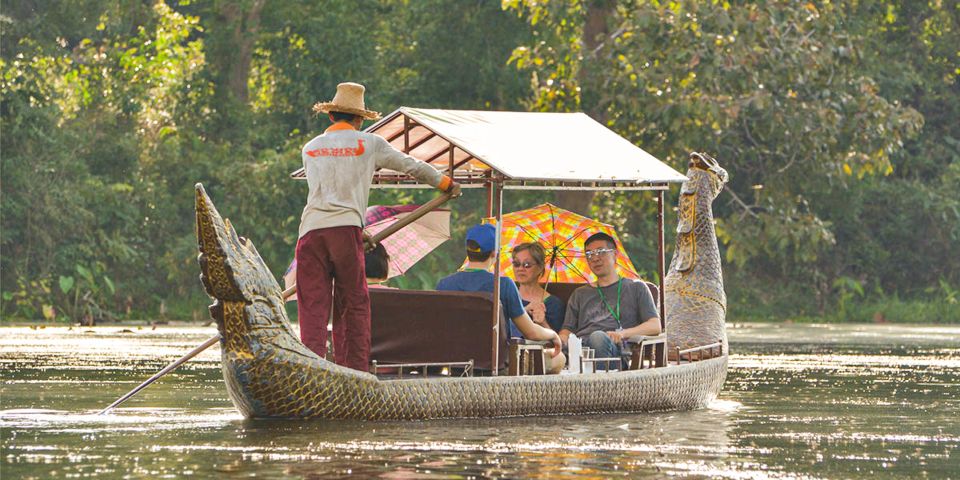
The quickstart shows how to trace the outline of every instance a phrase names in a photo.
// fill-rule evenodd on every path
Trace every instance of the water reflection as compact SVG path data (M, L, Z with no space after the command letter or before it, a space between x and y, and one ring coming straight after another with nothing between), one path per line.
M691 412L415 422L245 421L231 406L223 388L216 347L135 397L112 415L96 416L101 408L212 334L210 328L110 329L4 329L0 338L0 440L3 478L94 477L200 477L345 478L349 476L393 478L629 478L682 475L712 478L859 478L949 477L959 472L960 415L960 328L911 326L905 334L883 343L884 329L753 325L730 330L734 354L724 393L707 409Z

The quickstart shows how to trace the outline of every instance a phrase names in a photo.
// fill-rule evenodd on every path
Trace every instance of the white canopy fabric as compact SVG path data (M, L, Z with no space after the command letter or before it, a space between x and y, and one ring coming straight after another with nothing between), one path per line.
M626 187L632 185L660 185L686 181L685 176L583 113L557 113L424 109L401 107L365 130L382 136L396 148L433 165L439 170L464 184L485 182L493 170L502 176L504 181L533 186L537 184L559 186L588 183L594 186ZM380 170L374 180L383 186L410 184L412 179L398 172ZM302 168L291 175L296 178L303 178Z
M656 183L684 182L686 177L583 113L552 113L421 109L402 107L398 111L441 136L512 180L535 180Z

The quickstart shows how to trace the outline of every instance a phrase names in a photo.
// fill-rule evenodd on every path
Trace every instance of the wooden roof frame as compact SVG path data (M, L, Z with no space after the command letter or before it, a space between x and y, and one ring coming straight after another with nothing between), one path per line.
M480 156L412 117L409 112L416 110L401 107L366 128L365 132L377 134L399 150L433 166L442 173L452 178L464 188L480 188L495 183L508 190L561 190L606 191L669 190L668 182L645 182L598 180L559 180L546 178L540 179L514 179L504 172L489 164ZM374 175L372 188L433 188L404 173L379 169ZM305 170L300 168L290 174L293 179L306 179Z

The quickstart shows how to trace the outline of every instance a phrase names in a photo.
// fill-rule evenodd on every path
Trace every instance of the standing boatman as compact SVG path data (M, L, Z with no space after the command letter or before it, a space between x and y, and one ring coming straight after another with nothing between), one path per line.
M348 82L339 84L333 101L314 104L314 112L328 114L332 124L325 132L309 141L302 149L302 158L308 184L308 197L302 213L296 250L297 274L297 303L302 342L320 357L326 357L327 325L334 296L343 308L342 317L333 320L345 322L345 356L339 356L344 366L363 371L368 370L370 343L370 304L364 270L364 238L362 232L362 222L374 173L377 169L384 168L403 172L454 196L460 196L460 186L431 166L399 151L378 135L359 131L364 119L377 120L381 114L365 109L363 85Z

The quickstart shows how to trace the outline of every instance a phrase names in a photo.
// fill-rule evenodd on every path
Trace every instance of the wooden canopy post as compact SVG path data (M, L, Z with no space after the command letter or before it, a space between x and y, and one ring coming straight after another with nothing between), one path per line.
M659 287L659 299L660 311L661 329L665 330L664 280L665 272L664 217L664 201L665 199L664 190L658 190L657 202L658 244L658 265Z
M494 217L494 213L497 209L498 198L497 195L497 180L494 176L492 170L486 172L486 177L485 184L487 196L487 200L486 211L487 209L486 217ZM499 188L502 190L502 184L499 184Z
M491 371L492 376L498 376L499 356L499 340L500 312L502 307L499 300L500 286L500 259L502 219L503 187L499 179L492 179L490 184L491 191L496 198L496 202L497 208L496 213L494 258L493 312L492 317L492 340L491 349L492 367Z

